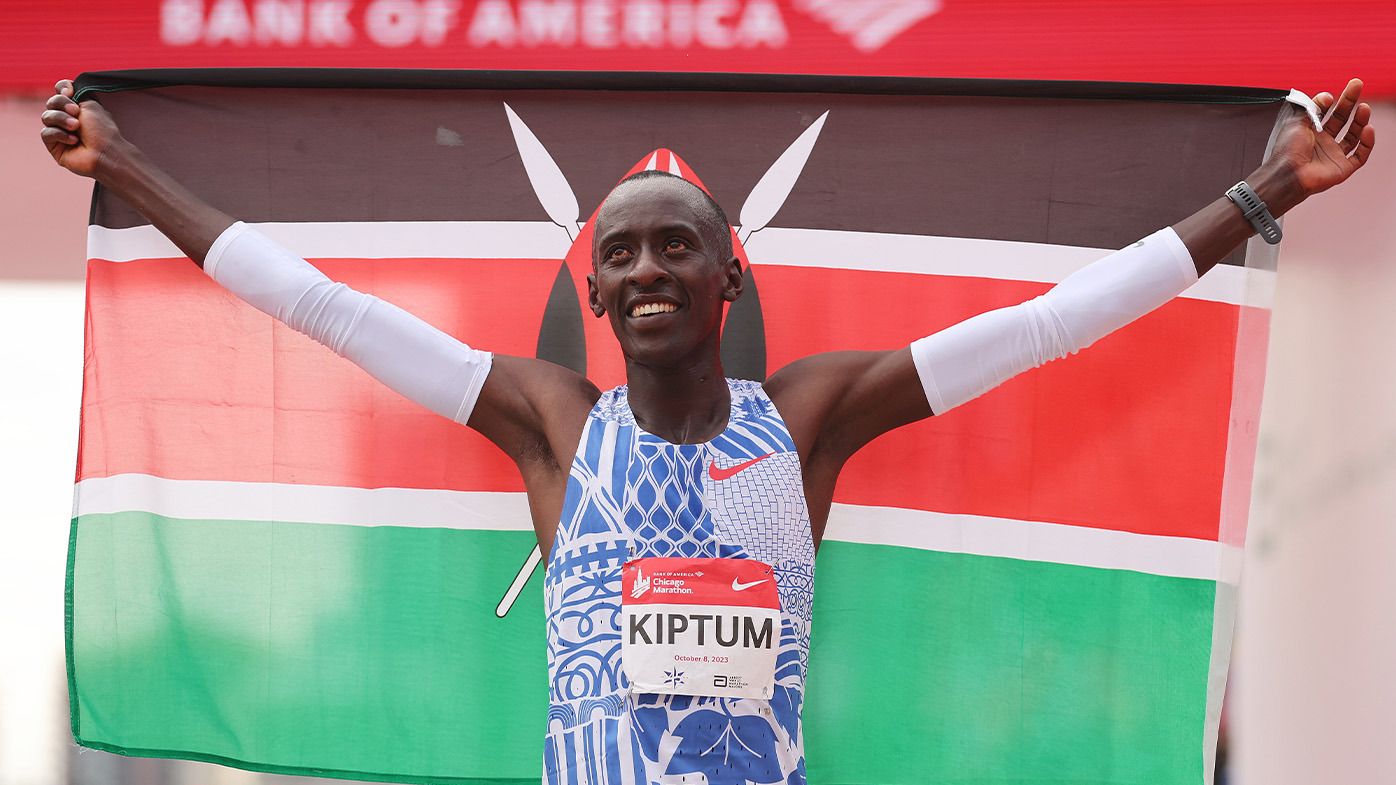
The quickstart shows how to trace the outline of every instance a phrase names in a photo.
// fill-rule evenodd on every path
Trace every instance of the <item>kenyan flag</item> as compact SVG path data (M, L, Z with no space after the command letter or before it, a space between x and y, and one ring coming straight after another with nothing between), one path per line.
M151 158L216 206L259 227L340 281L384 297L481 349L552 360L586 373L603 389L624 380L610 328L583 310L592 214L608 190L630 170L662 167L704 184L736 223L749 286L728 314L723 356L729 374L757 379L814 351L894 348L982 311L1031 298L1082 265L1190 214L1261 162L1284 93L1212 87L894 79L445 72L190 71L87 74L78 83ZM84 400L67 592L72 730L81 745L130 754L193 758L259 770L407 782L537 782L541 769L546 692L541 594L523 488L512 463L481 437L399 398L345 361L219 289L132 209L98 188L91 213ZM819 563L805 729L812 783L1201 783L1209 778L1249 499L1274 257L1254 242L1173 302L1079 355L1025 375L960 409L887 435L856 455L842 474Z

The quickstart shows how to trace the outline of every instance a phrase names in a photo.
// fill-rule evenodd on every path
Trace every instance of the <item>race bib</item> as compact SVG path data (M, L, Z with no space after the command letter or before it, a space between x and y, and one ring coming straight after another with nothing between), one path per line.
M751 698L771 698L780 633L780 605L773 569L763 562L747 559L649 557L626 562L622 576L622 665L633 692Z

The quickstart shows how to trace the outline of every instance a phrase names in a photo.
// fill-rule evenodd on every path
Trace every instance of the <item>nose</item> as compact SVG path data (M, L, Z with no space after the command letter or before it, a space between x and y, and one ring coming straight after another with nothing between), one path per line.
M664 266L663 261L657 249L649 247L647 243L638 253L627 273L627 283L641 290L649 289L656 284L668 279L668 273Z

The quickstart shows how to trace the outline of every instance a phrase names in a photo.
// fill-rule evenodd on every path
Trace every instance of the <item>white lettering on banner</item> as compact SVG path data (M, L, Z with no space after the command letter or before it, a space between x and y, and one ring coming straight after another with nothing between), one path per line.
M764 45L773 48L782 48L788 40L788 33L778 5L772 0L755 0L746 6L737 29L737 44L744 48L753 48L759 45Z
M217 0L210 11L207 21L204 42L209 45L218 45L226 42L243 45L247 44L251 36L251 20L242 0Z
M731 48L734 42L732 32L726 21L734 12L735 0L712 0L700 4L697 8L695 30L698 41L707 47L721 49Z
M539 0L479 0L468 24L467 41L475 47L498 46L502 48L579 45L593 49L612 49L620 47L686 47L695 43L706 48L718 49L767 47L782 48L790 37L776 0L696 0Z
M352 0L313 0L309 10L309 42L315 46L347 46L355 40L355 32L347 17L353 3Z
M611 0L588 0L581 5L581 37L584 44L592 48L614 48L618 42L616 18L617 9Z
M666 45L665 28L665 8L658 0L643 0L639 2L631 2L626 5L623 20L623 35L628 45L635 47L662 47Z
M202 36L203 20L203 8L201 0L163 0L160 11L160 37L165 44L173 46L186 46L198 42Z
M507 0L482 0L477 4L475 13L469 27L468 40L471 45L481 47L496 44L505 47L513 46L516 38L515 25L512 8Z
M304 16L304 0L258 0L254 7L253 14L254 38L260 46L282 45L293 46L299 44L303 38Z
M440 46L456 23L459 6L458 0L375 0L367 6L364 19L365 28L371 40L386 47L396 48L419 42L430 47Z
M280 46L292 47L308 43L313 46L344 46L353 42L356 32L347 18L355 0L257 0L249 5L245 0L217 0L205 10L204 0L163 0L160 9L160 37L163 43L172 46L188 46L196 44L273 47ZM445 30L432 42L430 37L435 28L423 22L422 39L430 46L444 41ZM437 9L423 17L412 0L404 0L405 4L413 6L414 16L434 21L446 9ZM459 0L427 0L426 7L447 5L454 9Z
M471 47L581 47L592 49L687 47L695 45L716 50L784 47L790 37L777 0L478 0L469 14L463 38ZM358 33L350 17L357 0L161 0L160 37L164 44L249 47L346 46L353 43ZM375 45L390 49L416 45L435 47L451 42L462 17L463 0L361 0L363 34Z
M692 3L688 0L676 0L666 4L669 17L667 27L670 45L682 48L690 46L693 41L694 15Z
M378 0L369 4L364 17L364 27L370 39L385 47L396 48L412 43L416 36L416 4L410 0Z
M575 10L571 0L523 0L518 4L519 38L522 44L529 47L542 45L571 46L576 40Z

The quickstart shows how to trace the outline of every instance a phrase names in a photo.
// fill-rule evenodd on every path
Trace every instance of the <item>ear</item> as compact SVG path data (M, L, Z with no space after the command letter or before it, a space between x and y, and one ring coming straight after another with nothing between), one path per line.
M742 295L744 278L740 260L734 256L725 263L724 276L723 299L728 302L734 302Z
M588 295L588 304L594 315L599 318L606 314L606 309L599 299L599 294L597 286L595 273L594 272L587 275Z

